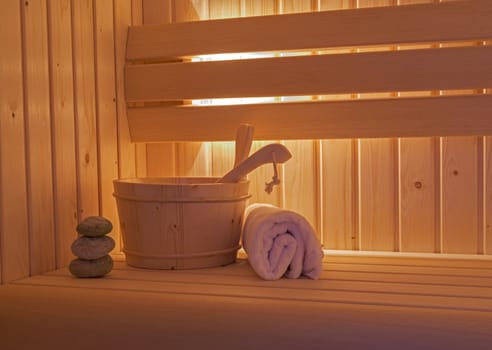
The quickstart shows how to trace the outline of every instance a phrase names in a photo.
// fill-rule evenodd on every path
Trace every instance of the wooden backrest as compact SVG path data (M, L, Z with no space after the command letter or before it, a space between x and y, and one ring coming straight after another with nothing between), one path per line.
M255 139L299 139L412 136L492 135L492 95L483 92L492 87L492 46L486 45L492 38L492 0L471 0L440 3L346 10L131 27L128 33L125 85L131 138L134 142L228 140L241 122L255 124ZM188 101L199 99L290 96L329 95L318 100L218 106L192 106ZM191 56L252 52L288 52L308 50L309 55L276 54L271 57L237 60L205 61L190 61ZM391 93L385 98L349 98L362 94ZM480 92L471 94L428 93L432 91L455 91L464 89ZM412 92L415 97L400 97L394 92ZM347 94L348 98L340 99L338 94Z

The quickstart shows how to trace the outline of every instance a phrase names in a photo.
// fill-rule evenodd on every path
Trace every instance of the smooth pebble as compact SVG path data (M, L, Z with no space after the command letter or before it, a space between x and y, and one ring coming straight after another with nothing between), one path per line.
M71 262L69 266L69 270L74 276L82 278L94 278L101 277L105 275L111 271L113 267L113 261L110 255L106 255L98 259L93 260L75 259Z
M72 253L79 258L87 260L97 259L102 257L108 254L113 250L115 246L115 242L112 238L108 236L96 237L92 237L82 236L77 239L72 243L71 248Z
M107 234L112 230L113 226L111 222L107 219L103 217L99 216L89 216L82 221L77 225L76 230L79 234L90 237L98 237L103 236Z

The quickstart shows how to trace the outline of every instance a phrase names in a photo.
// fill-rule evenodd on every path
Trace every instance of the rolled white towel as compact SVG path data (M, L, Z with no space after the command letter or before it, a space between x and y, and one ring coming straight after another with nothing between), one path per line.
M288 278L297 278L303 275L313 279L318 279L322 271L322 260L323 254L320 243L316 236L315 231L306 219L301 215L295 212L283 209L267 204L253 204L247 207L243 229L242 243L247 254L251 266L261 278L268 280L275 280L284 276Z

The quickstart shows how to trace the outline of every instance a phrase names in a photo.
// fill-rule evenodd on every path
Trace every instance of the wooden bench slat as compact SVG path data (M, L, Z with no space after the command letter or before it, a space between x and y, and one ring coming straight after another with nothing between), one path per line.
M374 52L346 54L305 56L261 59L206 62L178 63L128 66L126 70L126 97L128 102L193 99L245 97L332 94L376 92L434 90L487 88L492 86L492 46L477 46L439 49Z
M150 141L218 141L231 140L238 125L246 122L255 125L255 139L261 140L282 139L307 139L377 137L445 136L456 135L492 135L492 95L472 95L468 96L450 96L364 100L333 101L329 102L319 101L308 102L221 106L159 106L135 108L128 108L128 118L133 142Z
M268 16L169 24L130 27L128 34L127 53L127 60L172 60L180 57L206 54L263 51L295 50L328 47L349 47L353 46L472 40L484 40L492 37L492 2L488 0L465 1L370 8L272 16Z

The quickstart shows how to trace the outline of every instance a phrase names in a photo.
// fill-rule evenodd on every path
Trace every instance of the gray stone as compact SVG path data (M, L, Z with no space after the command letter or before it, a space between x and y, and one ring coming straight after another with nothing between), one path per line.
M108 236L96 237L92 237L82 236L77 239L72 243L71 248L72 253L79 258L87 260L91 260L100 258L108 254L113 250L115 246L115 242L112 238Z
M103 217L99 216L91 216L86 218L81 222L77 225L76 230L79 234L86 236L92 237L96 237L103 236L107 234L112 230L113 226L111 222L107 219Z
M98 259L92 260L76 259L71 262L69 266L69 270L74 276L82 278L94 278L101 277L107 274L112 270L113 266L113 260L108 254Z

